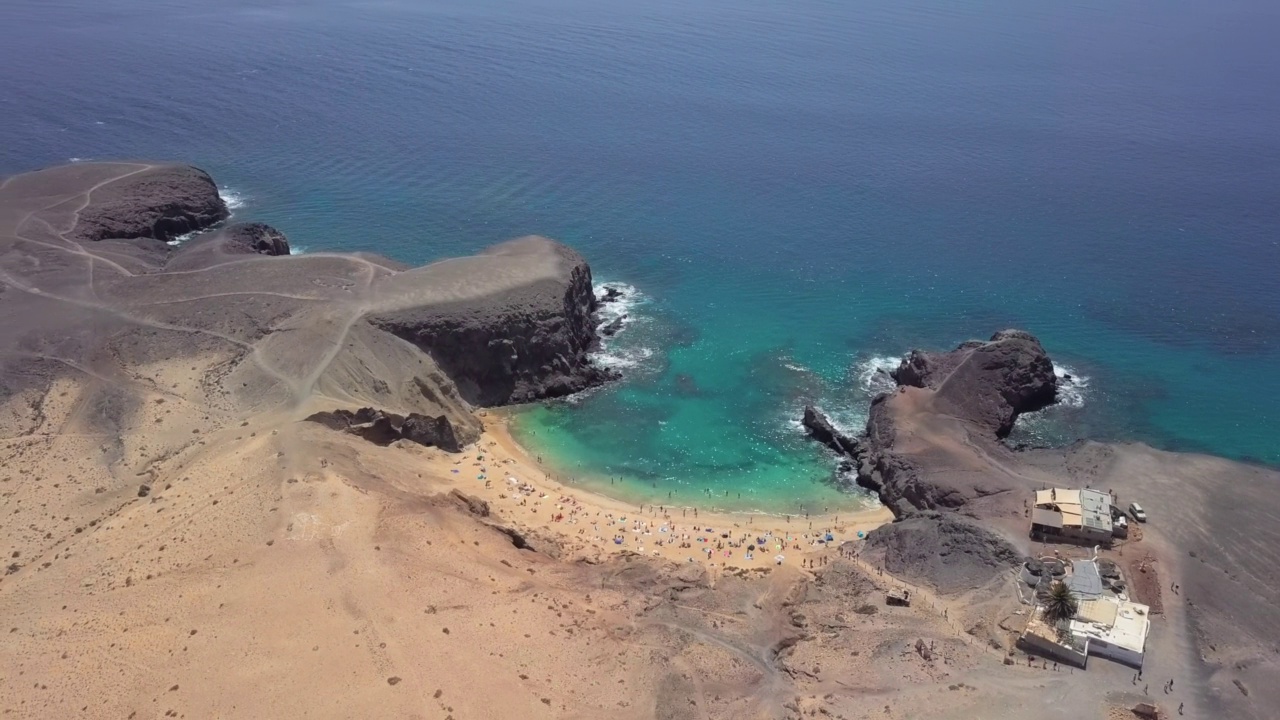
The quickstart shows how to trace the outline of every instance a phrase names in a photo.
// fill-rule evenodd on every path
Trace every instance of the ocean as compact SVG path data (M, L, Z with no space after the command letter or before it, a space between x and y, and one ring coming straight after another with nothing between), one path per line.
M944 348L1012 326L1035 332L1070 381L1064 404L1019 421L1015 441L1050 445L1093 436L1280 465L1280 134L1280 4L1258 0L1065 0L1055 3L960 0L388 0L381 1L7 0L0 13L0 175L81 159L153 159L191 162L210 171L234 201L236 218L272 223L301 250L368 250L414 264L473 251L518 235L539 233L566 241L587 256L597 279L624 290L625 328L601 353L626 379L576 398L520 410L516 435L570 479L625 498L789 512L870 502L831 485L833 460L803 436L797 420L805 403L816 403L850 431L861 427L869 398L887 385L883 370L911 347Z

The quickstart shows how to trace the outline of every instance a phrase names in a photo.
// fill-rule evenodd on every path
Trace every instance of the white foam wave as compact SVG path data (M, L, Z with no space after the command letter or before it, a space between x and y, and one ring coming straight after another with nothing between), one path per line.
M78 163L86 161L86 159L84 158L76 157L72 157L68 159L70 163Z
M302 246L290 245L290 255L299 255L304 254L307 250L306 246Z
M892 391L896 385L889 373L898 367L901 359L896 356L872 356L857 363L855 369L860 388L871 394L875 394Z
M245 206L247 200L246 196L235 190L227 187L223 187L218 190L220 195L227 207L232 212Z
M1081 408L1085 403L1086 397L1090 382L1090 378L1077 373L1069 367L1055 364L1054 373L1058 380L1058 400L1061 405L1074 408Z
M171 246L177 246L182 244L189 240L193 237L198 234L198 231L191 231L193 232L185 233L174 237L166 243Z
M633 319L632 310L637 306L646 302L648 298L636 288L630 284L618 282L605 282L597 285L594 289L598 304L597 315L603 325L621 318L624 326ZM612 300L605 300L611 291L616 293Z
M647 347L632 348L622 349L614 351L606 350L593 354L594 361L601 366L616 369L635 368L654 355L654 351Z

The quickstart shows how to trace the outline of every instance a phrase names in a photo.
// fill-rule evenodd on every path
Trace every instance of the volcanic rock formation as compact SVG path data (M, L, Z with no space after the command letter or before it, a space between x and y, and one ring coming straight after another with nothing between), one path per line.
M56 175L61 182L91 191L93 201L76 211L71 207L72 203L47 209L60 216L69 211L75 214L76 220L72 228L63 235L68 239L79 241L144 238L168 241L179 235L205 229L227 218L229 212L211 177L200 169L184 165L132 166L124 176L104 179L98 184L100 164L86 163L44 172Z
M802 424L810 435L814 439L830 448L837 453L853 458L858 451L858 442L853 438L848 437L833 426L827 417L811 405L806 405L802 419Z
M428 352L457 385L464 400L479 406L505 405L567 395L616 377L610 370L591 364L588 354L599 342L594 315L597 305L589 266L577 252L542 238L529 237L507 243L485 251L480 257L497 259L514 270L529 260L549 256L556 261L560 271L554 276L514 284L479 301L441 302L425 314L417 306L372 314L369 321Z
M319 412L305 418L309 421L317 422L331 429L348 432L380 445L387 445L397 440L404 439L426 446L433 446L452 452L459 452L466 446L478 440L481 430L479 423L474 421L457 427L446 415L431 417L412 412L406 417L365 406L353 412L345 409Z
M398 437L455 451L478 437L480 426L471 407L529 401L572 393L613 376L592 364L587 352L598 342L590 268L578 253L549 239L527 236L475 255L411 269L372 254L290 256L288 240L278 230L255 222L215 228L228 214L211 177L196 168L170 165L83 163L15 176L0 187L0 383L2 400L28 388L46 387L61 374L86 372L101 380L99 430L110 433L130 424L139 404L130 385L110 380L137 374L136 369L189 357L217 357L222 369L206 383L206 403L245 411L281 410L302 418L330 411L332 424ZM162 242L192 231L207 231L175 248ZM379 415L362 421L360 412Z
M945 594L984 585L997 573L1017 562L1022 556L1007 540L973 521L953 513L930 511L915 514L872 531L867 538L868 548L884 550L885 569L896 576L926 579Z
M1037 338L1021 330L1005 330L997 333L987 342L969 341L946 353L928 353L914 349L892 374L898 385L933 389L941 410L992 428L997 437L1007 437L1018 415L1042 409L1056 402L1057 385L1052 363Z
M975 585L992 578L1002 562L1017 554L988 524L976 524L939 511L956 511L973 518L1010 520L1021 515L1027 477L1002 469L1012 464L1012 452L999 441L1010 432L1019 414L1042 409L1056 399L1056 381L1052 363L1034 335L1014 329L996 333L989 341L969 341L947 353L910 352L892 374L899 389L876 397L870 405L865 435L858 440L841 435L819 411L807 406L802 422L812 436L847 459L846 464L861 485L875 491L900 521L869 533L869 546L884 552L884 561L901 573L945 588L954 585ZM921 559L947 555L945 564Z

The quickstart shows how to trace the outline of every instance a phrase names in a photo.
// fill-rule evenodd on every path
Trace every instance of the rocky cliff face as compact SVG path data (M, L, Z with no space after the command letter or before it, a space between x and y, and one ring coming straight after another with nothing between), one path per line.
M486 254L519 256L527 252L554 252L559 261L558 276L471 301L441 304L425 312L414 309L371 316L370 321L427 351L456 384L463 398L477 406L498 406L564 396L617 377L613 372L593 364L588 354L598 343L595 299L590 268L578 253L544 238L525 238L498 246Z
M997 332L988 342L970 341L947 353L930 353L914 350L905 357L893 375L900 387L912 387L932 391L928 411L962 420L972 442L985 443L1007 436L1019 414L1042 409L1056 400L1056 379L1051 361L1036 337L1019 329ZM883 501L898 513L929 509L960 509L974 499L1007 491L1013 486L996 477L976 480L967 477L957 480L956 474L929 472L930 456L915 457L898 449L898 413L917 413L891 393L875 398L870 409L865 440L854 455L859 469L858 483L879 493Z
M901 363L893 375L898 384L933 389L942 408L991 430L999 438L1007 437L1018 415L1047 407L1056 401L1057 383L1052 363L1037 338L1021 330L1006 330L996 333L988 342L970 341L947 353L930 353L914 350Z
M1009 433L1019 414L1044 408L1056 399L1056 382L1052 364L1036 337L1021 331L1009 330L997 333L988 341L969 341L946 353L910 352L893 373L899 390L876 397L871 405L865 434L857 440L841 436L819 412L807 407L803 421L812 436L845 457L859 484L876 492L900 521L872 532L868 539L893 571L926 580L944 590L979 584L1016 555L1007 541L984 526L956 516L956 512L976 518L1004 517L1021 508L1022 481L1002 473L984 470L993 455L1010 452L998 442Z
M79 163L8 178L0 186L0 287L8 312L0 313L0 394L47 388L57 375L100 363L120 363L104 375L128 377L133 368L188 357L219 360L201 389L210 395L194 404L216 404L228 412L297 414L383 442L402 438L455 451L476 440L482 430L473 406L507 404L569 394L613 376L590 361L598 323L590 268L577 252L546 238L524 237L473 255L413 268L370 254L291 256L284 233L258 222L211 228L229 215L212 179L198 168L140 163ZM111 388L117 399L104 403L115 426L127 426L142 404L128 400L139 391L132 386ZM174 248L161 241L195 230L209 230ZM61 362L47 361L41 352L55 353Z
M227 226L222 232L222 241L226 252L243 254L254 253L270 256L286 256L290 254L291 248L285 235L274 227L261 223L237 223Z
M66 236L70 239L85 241L144 238L166 241L183 234L206 229L228 218L229 212L211 177L201 169L180 165L150 166L92 189L92 202L80 211L76 225Z

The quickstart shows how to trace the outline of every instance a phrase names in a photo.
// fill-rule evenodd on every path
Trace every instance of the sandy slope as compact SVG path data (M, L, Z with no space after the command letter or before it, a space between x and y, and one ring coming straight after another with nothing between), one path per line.
M47 425L61 432L5 439L6 479L4 548L22 548L21 569L0 582L0 609L8 625L0 654L2 710L14 717L192 717L667 718L792 717L822 708L834 718L1021 717L1030 703L1046 718L1101 714L1107 691L1132 692L1129 670L1100 662L1083 674L1000 664L1006 653L987 646L1011 641L998 624L1018 625L1008 581L948 599L922 592L914 608L886 608L877 589L895 582L876 573L873 559L851 561L828 549L814 572L801 569L795 552L783 566L748 572L641 556L575 532L589 526L550 522L549 513L563 494L577 498L582 516L634 514L636 509L547 482L502 431L498 417L477 450L460 457L406 443L383 447L281 415L223 416L149 396L138 427L124 435L121 463L150 470L144 478L117 479L101 471L102 439L77 432L83 384L66 380L40 403ZM538 488L526 504L466 472L477 463L528 479ZM211 357L206 364L156 365L146 371L183 390L220 365ZM492 503L487 517L446 494L454 488ZM918 638L935 647L936 658L926 662L912 649ZM515 528L534 550L520 550L500 527ZM746 518L699 518L728 528ZM137 484L149 477L153 491L140 499Z

